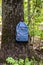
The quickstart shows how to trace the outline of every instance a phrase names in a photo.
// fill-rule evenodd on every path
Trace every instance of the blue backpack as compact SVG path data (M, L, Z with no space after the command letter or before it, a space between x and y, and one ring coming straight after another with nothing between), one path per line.
M16 41L27 42L28 40L28 29L27 25L23 22L20 21L17 25L16 28Z

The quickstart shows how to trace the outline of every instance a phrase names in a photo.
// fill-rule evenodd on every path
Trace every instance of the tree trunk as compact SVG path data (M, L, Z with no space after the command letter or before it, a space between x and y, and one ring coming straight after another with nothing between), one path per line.
M23 17L23 1L21 0L22 1L18 0L3 0L3 17L2 30L2 43L4 44L11 43L15 41L15 35L16 29L15 31L16 27L16 26L20 19L20 17Z
M2 3L3 7L2 6L3 10L3 15L2 13L3 17L2 28L2 48L4 55L5 58L9 56L16 58L14 59L22 58L31 57L29 46L29 43L16 43L15 41L16 27L17 23L20 21L20 17L23 17L23 0L3 0L3 5Z

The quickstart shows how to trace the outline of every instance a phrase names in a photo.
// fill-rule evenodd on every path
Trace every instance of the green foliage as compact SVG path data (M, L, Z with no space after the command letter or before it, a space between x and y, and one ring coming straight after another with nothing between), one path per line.
M30 0L30 16L31 20L29 25L28 25L31 37L32 36L36 36L36 35L40 36L41 32L42 33L38 28L37 26L39 26L34 24L38 24L42 22L43 20L43 7L42 9L43 4L42 6L43 1L41 0ZM24 20L26 23L27 25L29 21L28 20L28 12L29 14L28 7L28 0L24 0L24 4L23 2L24 6ZM40 32L40 33L39 34L39 32Z
M6 62L11 64L14 65L18 65L18 60L14 60L12 57L8 57L6 60Z
M23 4L24 6L24 20L27 25L28 21L28 0L24 0Z
M37 26L39 26L34 24L38 24L42 22L43 20L43 14L42 1L40 0L30 0L30 10L31 22L29 26L30 34L31 36L35 36L36 35L40 36L42 32L41 32ZM39 34L39 32L40 32L40 33Z
M30 59L26 58L25 61L25 65L31 65L32 62L28 60Z
M34 35L39 36L41 35L41 31L39 29L39 24L30 24L29 27L30 31L30 35L32 36L36 36ZM31 26L31 27L30 28L30 26ZM40 32L40 33L39 34L39 32Z
M11 57L9 57L6 59L7 63L14 65L34 65L38 63L39 65L43 65L42 59L40 62L39 62L34 59L29 60L29 58L26 58L25 61L25 63L23 59L15 60Z
M19 63L18 61L19 65L24 65L24 60L23 59L19 59Z

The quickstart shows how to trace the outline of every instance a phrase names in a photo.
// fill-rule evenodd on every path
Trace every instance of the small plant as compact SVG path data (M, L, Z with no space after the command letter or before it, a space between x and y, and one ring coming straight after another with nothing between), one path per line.
M34 65L34 61L31 59L30 61L27 57L25 60L25 65Z
M6 60L7 63L14 65L18 65L18 60L14 60L12 57L8 57Z
M18 65L24 65L24 60L23 59L19 59L18 63L20 64Z

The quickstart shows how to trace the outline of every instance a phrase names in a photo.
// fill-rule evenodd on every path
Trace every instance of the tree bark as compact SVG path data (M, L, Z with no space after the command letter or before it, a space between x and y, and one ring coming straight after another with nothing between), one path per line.
M22 1L18 0L3 0L3 15L2 13L3 17L2 28L2 43L4 43L5 44L14 42L15 38L16 26L19 21L20 21L20 17L23 17L23 1L21 0Z
M22 58L31 57L29 45L29 43L19 43L15 42L16 26L20 20L20 16L21 17L23 18L24 14L23 16L23 0L3 0L2 5L3 10L1 11L3 11L2 14L3 19L2 26L2 49L4 54L3 54L5 58L9 56L16 58L14 59Z

